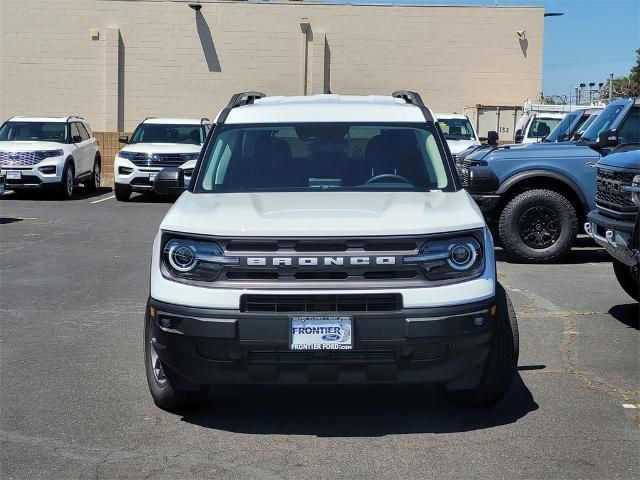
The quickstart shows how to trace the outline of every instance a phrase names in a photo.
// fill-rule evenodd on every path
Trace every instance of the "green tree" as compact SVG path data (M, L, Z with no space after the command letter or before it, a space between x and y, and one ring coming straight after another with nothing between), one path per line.
M640 48L636 50L636 64L630 71L629 75L622 77L614 78L613 83L613 97L616 98L640 96ZM609 93L609 80L606 81L600 92L600 99L603 100L608 99Z

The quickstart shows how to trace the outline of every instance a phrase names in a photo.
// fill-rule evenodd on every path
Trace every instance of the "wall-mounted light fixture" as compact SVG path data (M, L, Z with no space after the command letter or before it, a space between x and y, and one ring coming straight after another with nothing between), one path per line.
M524 30L519 30L516 32L519 38L522 40L526 38L526 30L522 29Z
M188 4L190 8L197 12L197 11L201 10L202 6L199 1L196 3L190 3Z

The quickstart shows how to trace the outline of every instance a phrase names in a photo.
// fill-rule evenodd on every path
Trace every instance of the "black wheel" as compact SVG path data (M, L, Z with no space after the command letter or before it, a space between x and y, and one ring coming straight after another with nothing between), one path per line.
M63 200L67 200L72 199L75 188L75 173L73 164L69 162L65 165L60 185L59 184L57 193L59 198Z
M116 183L114 188L115 192L115 196L118 201L126 202L129 201L132 191L130 186Z
M638 302L640 302L640 275L638 270L624 264L614 259L613 262L613 267L616 278L623 289L628 295Z
M196 408L202 403L206 395L206 389L198 385L194 385L182 378L161 362L153 344L153 320L149 314L149 309L147 306L145 317L144 345L145 371L149 389L156 406L168 411L181 411Z
M448 397L455 402L467 406L489 406L500 400L508 390L516 373L519 353L519 335L516 315L511 302L502 286L497 282L496 287L496 300L497 306L495 330L491 342L491 348L480 383L476 388L467 390L454 390L446 392Z
M101 184L101 164L99 156L95 156L91 177L84 184L86 191L93 193L97 192L100 188Z
M568 199L556 191L541 189L536 189L521 193L509 201L502 211L499 220L498 235L503 247L512 257L521 262L536 263L548 263L556 261L569 253L577 234L578 220L575 208Z

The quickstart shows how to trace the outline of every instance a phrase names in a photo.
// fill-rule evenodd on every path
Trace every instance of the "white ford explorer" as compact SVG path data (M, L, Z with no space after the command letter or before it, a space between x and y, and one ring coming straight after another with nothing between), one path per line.
M76 184L82 183L88 191L95 192L100 186L101 157L98 144L88 123L80 117L69 116L60 118L42 117L12 117L0 127L0 175L5 176L6 190L45 189L54 193L62 199L72 198Z
M115 184L115 194L118 201L128 201L132 192L153 192L153 181L158 171L165 167L181 167L188 183L207 133L211 125L208 119L156 118L150 117L141 122L134 131L131 137L125 136L120 136L120 142L127 144L116 156L114 162Z
M518 338L515 314L503 288L497 283L492 237L475 202L461 187L441 130L417 93L400 91L388 96L350 96L268 97L256 92L237 93L219 114L186 190L183 170L168 167L159 172L153 185L159 194L183 193L161 223L153 247L150 290L145 322L145 368L151 395L158 406L171 410L197 404L213 384L295 384L432 383L441 385L454 400L473 405L488 405L502 398L517 370Z

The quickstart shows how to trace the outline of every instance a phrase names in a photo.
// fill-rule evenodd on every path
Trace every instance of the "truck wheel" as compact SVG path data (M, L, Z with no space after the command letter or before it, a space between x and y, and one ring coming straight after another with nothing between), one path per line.
M116 183L114 188L115 192L115 196L118 201L126 202L129 201L131 194L132 191L130 186Z
M101 165L99 156L95 156L91 177L84 185L87 192L93 193L97 192L100 188L101 176Z
M633 267L628 266L621 262L614 259L613 262L613 267L616 278L623 289L627 294L638 302L640 302L640 276L638 270L634 271Z
M496 300L497 308L495 320L495 329L491 342L490 351L480 383L476 388L465 390L452 390L446 392L447 396L456 403L467 406L489 406L500 400L508 390L516 373L519 353L519 335L516 315L511 302L504 289L500 284L496 282Z
M548 263L556 261L569 253L577 234L578 222L576 210L569 200L561 194L555 191L543 189L536 189L521 193L509 201L502 211L499 220L498 231L500 240L504 249L513 257L519 261L530 263Z
M148 386L153 399L157 406L168 411L182 411L198 407L206 397L206 390L200 386L191 384L186 380L181 378L168 367L161 362L152 343L153 333L153 320L149 314L149 309L147 305L145 317L144 346L145 370ZM177 386L189 385L189 390L181 389Z
M57 195L60 199L64 200L68 200L72 198L74 193L75 185L74 169L73 164L69 162L65 165L61 181L58 187Z

